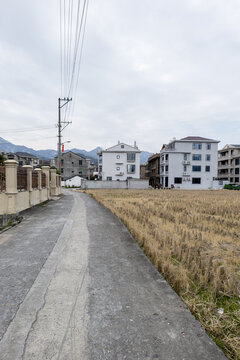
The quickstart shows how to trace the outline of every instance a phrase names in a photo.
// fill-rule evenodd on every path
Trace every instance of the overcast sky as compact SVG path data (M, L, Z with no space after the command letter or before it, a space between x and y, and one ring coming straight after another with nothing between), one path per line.
M89 5L78 92L74 98L75 102L73 123L65 129L63 141L71 140L71 144L66 144L66 148L77 148L90 150L98 146L105 148L115 144L119 140L132 145L135 139L140 149L155 152L159 151L162 145L174 137L179 138L191 135L196 135L220 140L219 149L228 143L240 144L240 0L90 0ZM1 117L0 136L16 144L29 146L36 149L57 148L57 143L57 99L61 96L59 36L59 1L1 0L0 43L0 105ZM24 128L35 130L23 132Z

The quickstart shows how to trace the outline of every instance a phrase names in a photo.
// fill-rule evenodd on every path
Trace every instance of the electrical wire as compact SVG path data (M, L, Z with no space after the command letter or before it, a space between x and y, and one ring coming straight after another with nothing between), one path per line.
M75 2L72 0L60 0L60 60L61 82L61 96L66 94L68 98L72 97L73 101L67 103L65 108L63 110L63 121L67 122L73 115L76 102L76 98L80 72L86 26L88 8L89 4L89 0L79 0Z
M32 132L36 131L47 130L52 129L56 127L55 123L53 126L42 127L34 128L26 128L12 129L2 130L1 129L0 134L5 133L14 133L32 131Z

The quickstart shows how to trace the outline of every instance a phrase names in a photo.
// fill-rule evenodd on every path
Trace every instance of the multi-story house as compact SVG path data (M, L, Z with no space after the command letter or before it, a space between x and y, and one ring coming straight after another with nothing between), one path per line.
M166 145L163 145L162 149L160 152L160 183L163 188L197 189L211 189L213 186L213 181L217 176L217 167L218 145L219 141L196 136L189 136L179 140L175 138Z
M148 162L147 162L143 164L140 164L140 179L146 180L149 179L149 173L148 166Z
M106 180L125 180L129 178L140 179L140 154L141 152L138 148L135 141L134 146L132 146L118 142L118 144L107 149L98 152L98 161L99 179Z
M227 145L222 149L218 151L218 178L222 180L227 180L231 183L236 184L240 184L240 145L234 145L230 144L232 145Z
M158 187L160 183L160 153L158 153L151 155L148 159L149 180L149 185L153 187Z
M61 156L61 172L62 180L64 181L69 178L70 178L75 175L79 175L84 178L86 179L90 179L92 164L91 166L91 161L84 156L85 155L75 153L71 151L67 151L69 152L62 153ZM53 166L57 167L57 157L55 157L55 158L51 160L51 166ZM93 173L93 168L92 171Z
M26 152L16 152L15 154L18 158L19 166L27 165L31 165L33 168L37 168L35 167L39 166L39 159L38 157L33 155Z

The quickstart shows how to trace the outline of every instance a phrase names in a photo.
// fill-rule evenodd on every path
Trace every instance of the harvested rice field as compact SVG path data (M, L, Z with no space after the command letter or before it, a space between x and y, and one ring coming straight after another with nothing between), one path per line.
M85 191L111 211L124 223L145 253L159 271L184 301L212 338L222 349L229 359L240 359L240 191L191 191L169 190L89 190Z

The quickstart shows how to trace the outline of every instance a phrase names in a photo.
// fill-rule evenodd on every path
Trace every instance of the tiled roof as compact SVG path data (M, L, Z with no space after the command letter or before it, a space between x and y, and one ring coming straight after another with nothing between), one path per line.
M16 152L15 154L21 157L21 156L24 157L34 158L38 158L38 157L32 154L25 152Z
M216 140L211 139L198 136L190 136L180 139L182 141L186 141L184 140L189 141L211 141L215 142Z

